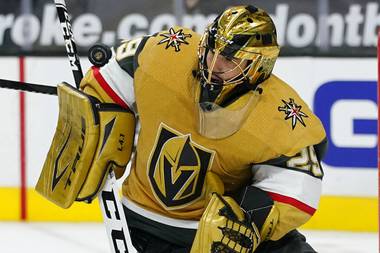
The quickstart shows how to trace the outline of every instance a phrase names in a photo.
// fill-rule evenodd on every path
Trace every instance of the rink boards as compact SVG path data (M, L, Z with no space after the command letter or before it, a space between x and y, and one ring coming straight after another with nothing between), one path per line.
M293 86L313 109L323 122L330 141L330 149L323 165L325 174L323 193L319 209L311 221L303 227L307 228L356 230L361 231L378 231L378 207L377 196L378 190L377 153L377 101L376 94L377 67L375 58L306 58L283 58L278 61L274 72ZM0 90L1 125L0 140L0 155L2 162L0 173L0 196L4 202L0 214L0 220L19 220L21 216L26 220L73 221L101 221L101 216L97 203L89 205L78 203L68 210L62 210L54 206L37 195L33 188L37 180L55 128L58 110L56 97L29 93L23 97L16 91ZM46 58L28 57L24 59L13 57L2 57L0 61L0 77L15 80L54 85L62 81L73 83L71 72L66 58ZM85 69L90 65L84 59L82 63Z

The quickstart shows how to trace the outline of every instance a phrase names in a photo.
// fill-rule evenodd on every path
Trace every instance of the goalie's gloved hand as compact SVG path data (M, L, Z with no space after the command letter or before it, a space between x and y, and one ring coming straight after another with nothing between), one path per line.
M250 222L252 221L251 217L241 209L234 199L214 193L205 211L202 216L194 242L190 253L206 253L210 252L215 253L252 253L256 249L260 242L260 234L255 224Z
M219 227L223 235L226 239L213 243L212 247L211 252L229 253L242 252L252 252L258 245L260 241L260 235L256 226L254 223L251 223L252 220L249 214L244 211L234 200L228 197L224 197L216 193L214 195L225 205L219 209L219 215L226 218L226 222L224 227Z

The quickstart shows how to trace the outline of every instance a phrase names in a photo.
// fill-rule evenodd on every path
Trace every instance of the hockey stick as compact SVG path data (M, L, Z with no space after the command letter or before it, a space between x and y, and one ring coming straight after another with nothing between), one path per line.
M128 253L137 253L137 251L132 244L123 208L119 198L115 175L112 169L107 168L109 172L105 183L98 195L99 201L103 216L104 221L112 252L117 253L123 252ZM60 21L68 56L77 88L79 88L80 82L83 77L83 75L75 42L74 41L70 20L64 0L55 0L58 17Z
M22 91L33 92L43 94L53 95L57 95L57 87L50 86L37 84L28 83L3 79L0 79L0 88L4 88Z
M65 0L54 0L56 5L57 13L60 23L63 36L65 43L66 50L75 81L76 87L79 88L79 84L83 77L83 74L76 45L73 34L71 26L70 18L67 11Z

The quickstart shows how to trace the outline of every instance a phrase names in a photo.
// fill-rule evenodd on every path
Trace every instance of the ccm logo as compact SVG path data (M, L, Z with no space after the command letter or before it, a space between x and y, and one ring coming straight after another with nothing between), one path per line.
M320 86L315 94L314 103L314 111L324 124L329 142L329 148L324 161L326 164L337 167L342 167L377 168L377 147L378 143L377 134L377 85L375 81L331 81Z
M102 191L101 195L102 193L103 204L105 208L105 212L108 219L109 219L110 225L112 227L111 232L112 243L114 248L113 252L120 253L128 253L128 249L126 241L125 231L123 231L122 227L121 229L118 222L120 222L121 218L117 205L114 191L112 190L111 192L107 191Z

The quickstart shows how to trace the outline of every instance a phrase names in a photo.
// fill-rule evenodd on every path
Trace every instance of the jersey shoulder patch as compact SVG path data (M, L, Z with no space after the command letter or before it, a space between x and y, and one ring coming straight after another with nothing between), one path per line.
M175 26L165 30L157 33L151 36L148 41L146 47L147 48L146 53L156 52L160 52L161 55L166 57L171 56L176 57L185 55L197 49L200 38L199 34L189 29L183 27Z
M169 31L164 31L159 33L158 36L161 40L158 43L158 45L164 44L165 45L165 49L169 49L172 48L175 52L179 52L180 51L182 46L187 45L189 44L188 39L192 37L194 32L186 29L184 28L177 27L173 28L173 27L168 30Z

